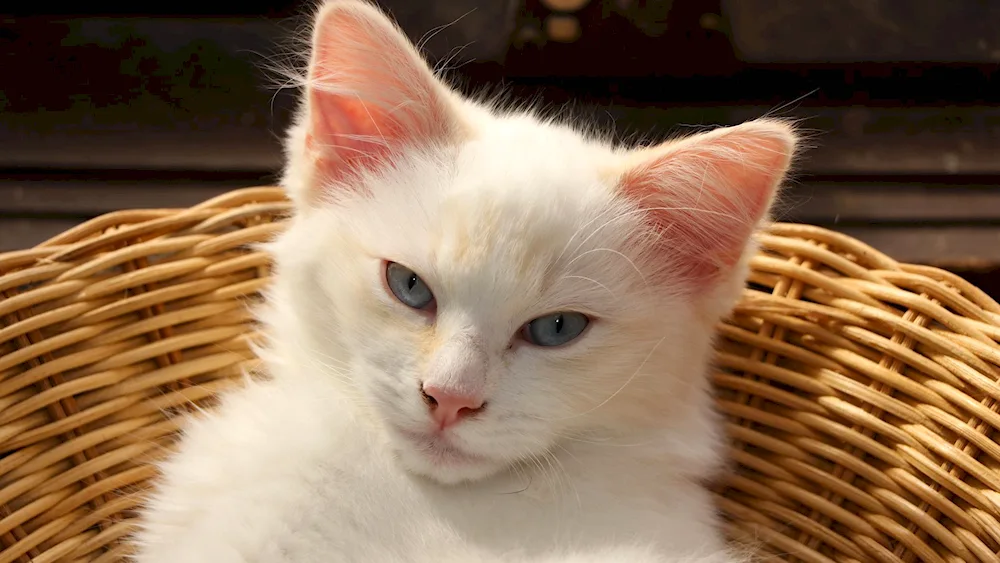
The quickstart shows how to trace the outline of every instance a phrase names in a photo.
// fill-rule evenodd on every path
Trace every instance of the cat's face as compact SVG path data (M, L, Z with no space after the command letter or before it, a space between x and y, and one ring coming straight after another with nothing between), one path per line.
M429 158L417 157L393 171L366 180L368 196L328 205L311 214L300 227L309 234L311 281L302 286L319 290L309 303L323 303L319 330L336 338L337 359L348 362L347 374L385 426L403 462L413 470L447 481L479 477L527 457L544 455L559 438L633 415L638 408L668 408L676 379L662 372L660 359L685 341L684 326L691 310L666 290L658 299L635 262L642 257L628 242L640 225L631 208L615 200L612 179L596 161L613 162L613 153L587 145L571 132L516 118L457 148ZM470 401L460 412L444 413L449 397Z
M330 2L318 16L308 101L301 120L290 136L285 182L298 204L299 216L278 246L281 274L295 282L297 313L310 334L309 352L328 377L344 378L366 410L376 416L405 467L446 483L481 478L516 463L546 455L560 441L606 431L615 435L652 427L678 412L700 417L707 400L703 375L713 324L729 304L739 283L750 232L765 212L792 150L790 131L771 121L638 152L618 151L583 138L568 128L539 122L528 116L499 116L459 99L434 80L407 42L376 10L358 1Z

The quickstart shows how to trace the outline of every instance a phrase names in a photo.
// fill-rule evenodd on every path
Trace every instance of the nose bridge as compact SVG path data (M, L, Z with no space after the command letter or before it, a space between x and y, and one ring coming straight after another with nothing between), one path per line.
M435 351L424 378L424 383L457 394L468 396L482 396L485 391L488 356L481 336L472 327L461 327L446 336L440 347Z

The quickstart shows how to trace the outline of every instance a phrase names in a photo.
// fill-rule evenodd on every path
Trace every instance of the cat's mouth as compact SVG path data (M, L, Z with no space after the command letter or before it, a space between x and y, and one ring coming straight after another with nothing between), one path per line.
M483 463L489 461L486 457L470 453L457 446L445 436L441 434L416 432L398 428L393 429L399 434L417 450L434 462L443 465L458 465Z
M410 470L447 484L480 479L496 472L499 468L497 461L486 456L470 452L458 445L445 434L430 432L418 432L394 426L390 429L400 441L398 451L401 460Z

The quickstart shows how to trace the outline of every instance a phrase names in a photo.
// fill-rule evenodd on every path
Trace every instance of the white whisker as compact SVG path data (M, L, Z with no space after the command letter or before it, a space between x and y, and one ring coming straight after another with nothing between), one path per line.
M617 295L610 288L603 284L589 277L577 275L564 275L559 279L578 279L590 282L601 288L609 293L613 299L617 299Z
M666 337L662 337L652 348L640 364L625 382L614 392L600 403L588 410L567 417L552 419L543 419L549 421L558 421L581 417L591 413L602 407L612 400L626 388L637 376L653 354Z
M630 266L639 276L648 288L649 285L643 273L634 262L634 261L622 252L608 248L594 248L579 254L574 257L566 266L567 269L578 260L587 255L597 252L605 252L613 254L625 260Z

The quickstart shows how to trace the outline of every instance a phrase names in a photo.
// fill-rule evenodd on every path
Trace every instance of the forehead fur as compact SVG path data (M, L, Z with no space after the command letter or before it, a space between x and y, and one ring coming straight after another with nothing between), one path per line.
M637 274L624 243L638 222L629 220L629 205L615 197L614 179L601 172L613 168L619 157L613 151L558 125L542 124L527 117L502 118L460 145L406 153L390 168L365 179L369 195L342 206L342 215L352 223L357 237L381 258L405 263L428 281L440 298L488 300L492 296L509 305L511 295L538 300L537 307L578 306L605 307L624 283L635 283Z

